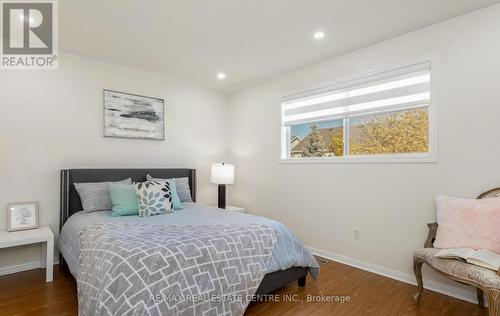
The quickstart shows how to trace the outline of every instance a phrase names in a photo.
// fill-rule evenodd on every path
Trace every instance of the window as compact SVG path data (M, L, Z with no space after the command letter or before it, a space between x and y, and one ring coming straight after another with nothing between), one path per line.
M427 159L432 157L431 82L431 71L430 62L423 63L343 82L327 88L316 90L282 99L282 159L299 160L341 160L358 159L362 160L391 158L391 162L398 158L408 158Z

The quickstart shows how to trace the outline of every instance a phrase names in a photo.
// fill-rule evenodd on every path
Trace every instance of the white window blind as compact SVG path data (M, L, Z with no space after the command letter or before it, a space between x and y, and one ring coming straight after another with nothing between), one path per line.
M284 126L348 117L357 114L376 113L420 107L430 106L430 63L426 62L415 65L372 75L325 88L316 90L282 99L282 121Z

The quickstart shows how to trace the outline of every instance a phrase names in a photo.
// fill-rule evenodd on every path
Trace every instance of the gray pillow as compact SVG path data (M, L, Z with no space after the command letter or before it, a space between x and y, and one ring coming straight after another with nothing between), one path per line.
M133 184L130 178L124 180L117 182L109 182L87 183L74 183L76 190L80 197L84 212L88 212L101 211L111 210L112 206L109 191L109 183Z
M181 202L193 202L191 196L188 177L184 177L180 178L175 178L175 185L177 193ZM158 181L164 182L169 180L168 179L154 178L149 175L147 175L147 180Z

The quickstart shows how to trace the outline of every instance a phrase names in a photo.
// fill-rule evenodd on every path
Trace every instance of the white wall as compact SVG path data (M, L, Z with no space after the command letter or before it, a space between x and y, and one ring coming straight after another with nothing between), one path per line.
M202 202L216 203L216 186L209 183L209 169L212 162L225 158L227 153L226 121L227 111L225 95L204 88L193 84L158 75L111 65L63 53L60 58L58 71L0 71L0 230L6 229L6 205L10 202L36 200L40 202L40 225L50 225L55 234L59 228L59 170L63 168L96 167L189 167L198 169L198 199ZM102 93L105 88L166 99L166 141L156 141L103 138L103 110ZM6 267L39 260L38 246L0 250L0 271Z
M412 273L412 250L422 246L427 234L426 224L435 220L434 196L441 194L464 197L474 197L483 191L500 185L500 147L498 141L500 130L500 5L488 8L310 66L282 75L277 78L243 89L230 96L230 148L236 168L236 184L230 187L228 196L231 203L244 206L253 212L280 220L296 232L308 245L328 252L345 256L405 273ZM437 71L437 96L438 118L438 163L280 164L280 97L314 87L326 82L374 69L395 67L424 59L430 56L435 56ZM353 240L354 228L360 229L360 240Z

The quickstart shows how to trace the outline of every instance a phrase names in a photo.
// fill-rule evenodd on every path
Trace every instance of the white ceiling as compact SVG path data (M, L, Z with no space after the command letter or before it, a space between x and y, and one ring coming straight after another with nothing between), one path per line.
M60 46L62 50L115 64L144 69L199 82L214 88L229 91L283 72L396 36L496 3L500 0L172 0L59 0L60 21ZM320 42L313 40L312 33L317 30L323 30L327 35ZM216 80L217 71L224 71L228 75L225 81Z

